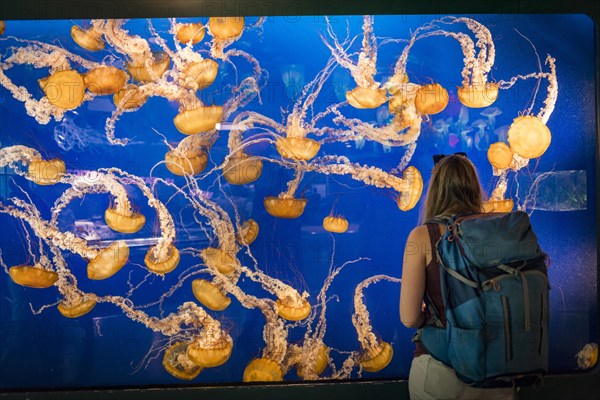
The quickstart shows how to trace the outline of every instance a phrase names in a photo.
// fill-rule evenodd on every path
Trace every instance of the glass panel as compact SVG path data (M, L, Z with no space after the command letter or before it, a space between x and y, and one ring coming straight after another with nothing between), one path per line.
M4 274L0 274L0 389L161 385L187 382L206 384L264 380L407 378L413 354L412 330L401 325L398 311L404 250L408 234L423 218L426 189L420 192L417 170L426 188L432 173L432 155L462 152L477 166L484 191L497 200L513 200L514 208L528 211L541 246L550 257L550 370L555 373L579 369L576 353L597 340L596 167L596 137L594 25L583 15L486 15L461 18L425 16L331 16L222 19L57 21L6 21L0 44L0 236ZM586 368L595 362L590 345L578 360ZM486 156L490 147L497 156L495 170Z

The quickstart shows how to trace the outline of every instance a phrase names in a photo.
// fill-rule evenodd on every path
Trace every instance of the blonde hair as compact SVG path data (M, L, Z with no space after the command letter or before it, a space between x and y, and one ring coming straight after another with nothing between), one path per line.
M450 155L442 159L434 168L429 185L425 205L424 222L438 215L450 215L459 213L482 212L483 196L477 171L474 165L467 157L460 155Z

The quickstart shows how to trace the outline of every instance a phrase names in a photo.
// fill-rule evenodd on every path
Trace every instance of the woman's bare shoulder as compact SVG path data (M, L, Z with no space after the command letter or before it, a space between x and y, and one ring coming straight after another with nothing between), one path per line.
M429 236L428 229L426 225L420 225L416 227L410 232L408 239L417 242L426 242L429 240Z

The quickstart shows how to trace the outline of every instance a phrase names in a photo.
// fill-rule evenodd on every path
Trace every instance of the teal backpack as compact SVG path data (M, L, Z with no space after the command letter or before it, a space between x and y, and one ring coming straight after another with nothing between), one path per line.
M440 268L440 279L447 326L442 326L432 301L426 301L433 320L418 331L417 338L434 358L453 368L461 380L475 387L493 387L528 386L538 384L548 369L549 289L546 260L546 254L541 250L526 213L519 211L508 213L471 214L446 218L435 217L431 222L446 224L447 230L436 245L436 250Z

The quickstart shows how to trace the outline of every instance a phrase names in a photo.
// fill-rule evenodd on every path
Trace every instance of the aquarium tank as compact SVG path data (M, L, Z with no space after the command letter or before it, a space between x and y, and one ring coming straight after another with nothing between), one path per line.
M399 311L404 249L409 232L422 222L424 201L435 155L463 152L477 166L486 199L484 212L526 211L550 264L550 373L576 372L594 367L597 357L596 126L594 24L586 15L429 15L221 17L87 20L1 21L0 29L0 391L40 389L242 384L246 382L280 382L407 379L413 355L415 330L401 325Z

